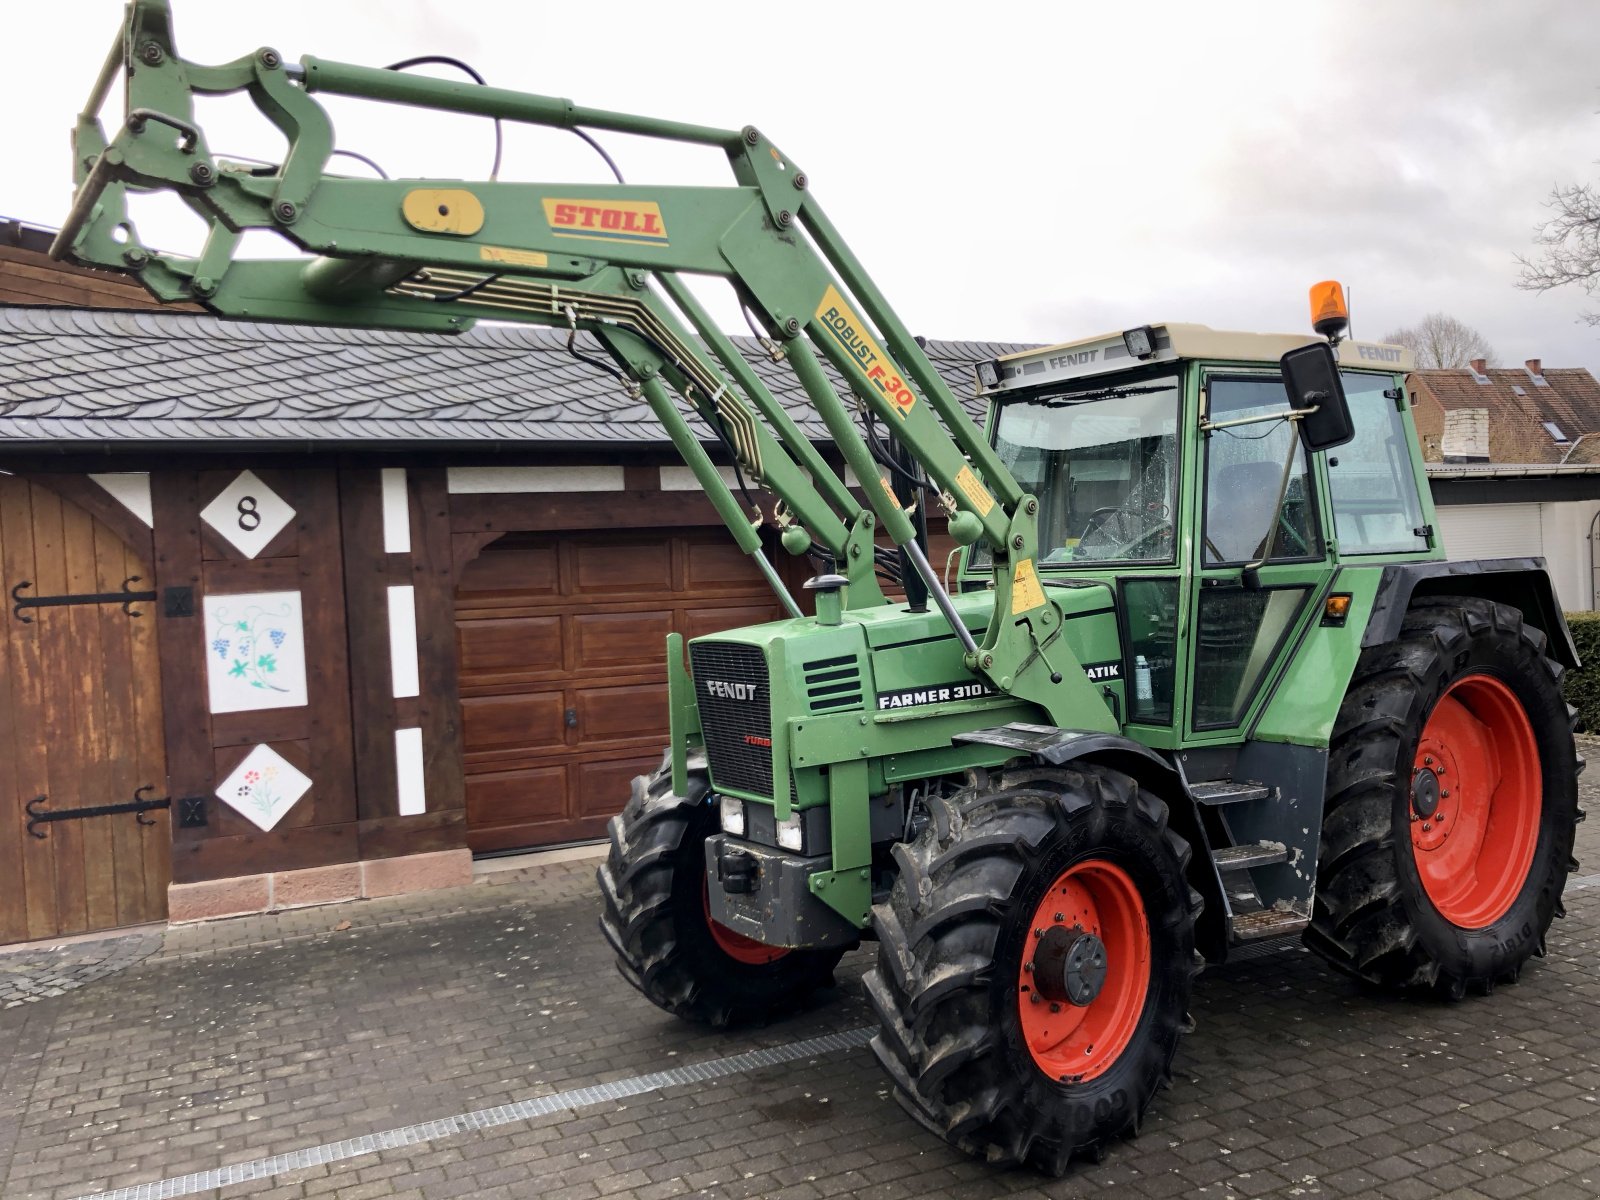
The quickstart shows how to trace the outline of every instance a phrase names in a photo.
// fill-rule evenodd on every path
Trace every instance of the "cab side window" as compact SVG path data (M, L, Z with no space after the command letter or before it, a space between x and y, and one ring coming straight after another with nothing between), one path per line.
M1354 441L1329 451L1327 461L1334 522L1340 556L1427 550L1427 537L1419 531L1424 523L1404 427L1404 416L1391 396L1384 394L1393 384L1390 376L1342 372L1355 433Z
M1259 559L1316 559L1324 554L1306 455L1298 446L1298 435L1292 422L1279 420L1212 430L1206 441L1204 560L1206 566L1250 562ZM1210 421L1225 422L1284 410L1286 404L1282 382L1277 378L1212 378L1208 383Z

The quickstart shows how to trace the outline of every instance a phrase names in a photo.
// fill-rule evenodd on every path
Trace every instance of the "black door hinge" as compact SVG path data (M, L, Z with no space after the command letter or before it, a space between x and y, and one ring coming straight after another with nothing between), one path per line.
M25 623L32 623L34 618L23 614L23 609L84 605L121 604L125 615L132 617L141 617L143 613L131 607L134 602L154 601L157 597L156 591L132 591L128 585L140 581L141 577L131 576L124 580L120 592L65 594L50 596L22 596L23 590L34 586L30 580L22 580L10 590L14 601L13 616Z
M171 808L170 797L146 799L144 793L154 790L153 785L146 785L136 789L130 801L112 804L59 810L45 810L39 807L46 802L47 796L39 795L25 804L28 833L35 838L43 839L48 835L36 829L37 825L59 821L81 819L132 812L140 825L150 826L157 822L145 818L143 814L148 811Z

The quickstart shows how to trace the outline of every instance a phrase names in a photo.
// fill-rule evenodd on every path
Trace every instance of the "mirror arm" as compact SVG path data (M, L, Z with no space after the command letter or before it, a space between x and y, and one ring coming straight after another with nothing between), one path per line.
M1216 430L1278 420L1299 421L1319 411L1320 404L1304 408L1293 408L1271 413L1216 422L1204 421L1200 423L1200 432L1207 433Z
M1260 587L1259 570L1271 556L1272 546L1275 540L1296 456L1302 446L1298 437L1292 437L1289 442L1289 448L1285 460L1276 499L1263 540L1258 546L1256 559L1243 567L1241 573L1242 581L1247 590L1256 590Z

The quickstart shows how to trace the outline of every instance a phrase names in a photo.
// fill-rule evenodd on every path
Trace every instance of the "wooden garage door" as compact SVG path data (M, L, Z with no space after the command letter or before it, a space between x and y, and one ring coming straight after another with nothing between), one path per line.
M18 598L42 599L120 591L129 579L129 591L150 590L151 570L109 527L54 492L20 478L0 476L0 586L5 589L0 628L0 942L43 938L164 919L170 868L170 824L167 810L70 819L28 826L30 801L36 813L80 809L164 796L167 786L154 602L89 604L13 607Z
M480 853L602 837L606 822L625 803L631 778L658 766L667 735L664 640L674 630L688 637L777 618L782 613L762 577L719 528L675 534L657 530L575 535L511 534L492 544L464 569L456 600L469 844Z

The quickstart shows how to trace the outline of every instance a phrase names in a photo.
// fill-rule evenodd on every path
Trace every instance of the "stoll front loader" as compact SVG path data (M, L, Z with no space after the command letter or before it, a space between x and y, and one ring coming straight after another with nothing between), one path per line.
M1513 980L1543 944L1571 866L1578 764L1559 681L1576 656L1540 559L1446 562L1431 512L1398 348L1344 341L1337 288L1325 289L1316 324L1331 341L1159 325L1017 355L978 371L990 418L980 432L836 232L799 169L755 128L718 129L580 107L570 101L261 49L220 67L178 57L165 0L135 0L74 134L78 191L54 252L137 275L154 295L231 316L449 333L483 319L526 321L593 335L620 387L643 397L791 618L667 645L672 740L660 771L634 783L600 874L604 929L626 978L662 1009L713 1025L777 1016L828 984L840 956L866 938L878 943L866 990L882 1024L873 1046L908 1111L965 1151L1056 1172L1136 1127L1170 1069L1198 968L1253 940L1296 933L1337 968L1387 989L1429 989L1451 1000ZM615 131L722 149L734 183L711 187L364 178L338 172L333 130L317 92L592 132ZM695 298L683 277L725 280L823 420L865 495L849 490ZM282 163L264 166L219 158L194 120L194 97L244 92L288 141ZM138 240L126 194L173 191L211 228L197 258L156 253ZM758 522L776 524L784 550L816 560L807 618L762 554ZM694 421L713 432L744 483L777 497L773 513L742 506L701 444ZM965 549L956 573L930 565L917 529L931 510ZM300 252L280 261L236 256L245 230L275 231ZM108 136L96 113L124 72L127 108ZM886 175L886 199L909 204L913 192ZM907 601L886 600L880 573L904 586Z

